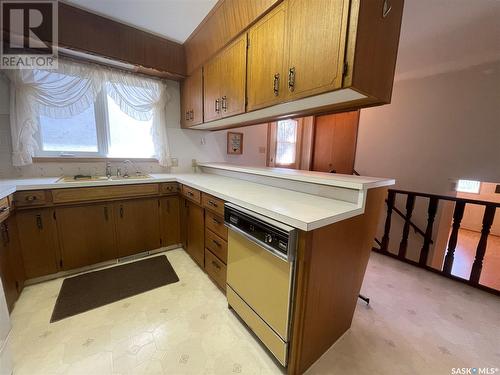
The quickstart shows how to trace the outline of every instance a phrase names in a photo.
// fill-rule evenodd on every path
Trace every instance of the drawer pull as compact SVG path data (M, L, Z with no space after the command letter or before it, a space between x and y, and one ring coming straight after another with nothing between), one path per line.
M27 196L26 196L25 200L29 202L32 202L37 200L37 196L31 195Z
M221 224L221 222L214 218L212 218L214 224L219 225Z
M8 206L4 206L0 208L0 214L4 213L9 211L10 207Z
M36 216L36 223L37 227L39 230L43 230L43 223L42 218L40 214L39 214L37 215Z
M213 266L219 270L221 270L221 266L214 260L213 259L212 264Z
M212 241L216 246L221 247L221 245L217 240L213 239Z
M208 204L214 207L218 207L217 203L213 202L215 201L210 200L209 199Z
M124 210L123 206L120 206L120 217L123 218L124 216Z
M195 195L190 191L187 191L187 194L192 197Z

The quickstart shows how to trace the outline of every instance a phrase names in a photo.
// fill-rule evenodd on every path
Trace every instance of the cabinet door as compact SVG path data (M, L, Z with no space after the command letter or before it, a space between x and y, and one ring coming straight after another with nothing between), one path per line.
M160 244L159 213L159 202L157 198L153 199L149 198L118 202L114 204L115 210L115 221L117 241L117 248L118 256L122 257L134 254L159 248Z
M13 306L19 295L18 289L16 285L16 279L14 271L11 264L11 256L9 253L9 235L6 223L0 223L0 272L1 281L3 288L4 295L6 300L9 312L12 311Z
M248 57L247 80L247 93L248 101L247 108L249 111L272 105L281 101L286 97L286 71L284 58L286 35L286 10L287 2L285 1L267 15L249 30L248 35Z
M14 276L15 280L16 288L19 295L24 287L24 283L26 278L24 268L23 261L19 239L19 236L17 222L14 215L12 216L4 222L5 231L8 250L9 260L9 264Z
M203 99L203 109L204 115L203 117L205 122L216 120L221 117L221 100L220 89L222 77L220 67L220 55L217 55L203 67L203 88L204 92Z
M204 212L203 208L191 202L187 201L187 251L198 264L203 268L204 266Z
M316 0L312 1L294 0L288 0L288 20L287 29L289 46L288 51L288 67L287 82L289 97L294 99L330 91L341 87L349 6L349 0Z
M77 268L117 258L114 230L113 210L111 205L98 204L78 207L71 207L57 208L56 212L58 233L61 252L62 264L62 269L67 270Z
M188 219L187 221L188 213L188 201L184 198L180 197L182 198L179 198L180 202L180 240L182 244L183 250L184 248L187 252L187 231Z
M180 212L179 199L176 195L171 197L165 197L160 199L160 221L162 242L162 246L168 246L178 244L181 242L180 227Z
M222 117L227 117L245 112L245 97L246 93L245 89L246 79L246 52L247 38L245 33L222 52L219 61L219 66L221 71L220 76L220 81L221 87L220 91L221 99L221 112Z
M203 84L202 69L199 68L183 81L181 85L182 100L181 105L181 117L183 127L190 127L194 125L201 124L203 121Z
M18 211L16 217L18 227L20 244L26 277L28 279L55 273L59 270L59 252L55 217L55 213L53 209L36 209L38 210Z

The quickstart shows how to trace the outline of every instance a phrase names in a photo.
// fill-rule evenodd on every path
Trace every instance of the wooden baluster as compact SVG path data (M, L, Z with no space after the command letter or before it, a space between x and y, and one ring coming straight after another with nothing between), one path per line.
M489 233L495 217L496 207L492 205L486 206L483 218L482 225L481 236L477 248L474 262L473 263L471 272L469 280L472 284L479 284L479 281L482 269L483 261L485 255Z
M408 239L410 227L410 223L414 207L415 201L415 194L408 194L406 202L406 216L405 223L403 228L402 239L400 243L398 255L400 259L406 259L406 254L408 243Z
M387 206L387 214L385 222L384 230L384 234L381 241L381 251L384 252L388 252L389 239L389 235L391 227L391 217L395 201L396 192L389 190L388 195L387 202L386 200Z
M420 253L419 264L426 267L428 258L430 245L432 240L433 227L435 216L437 212L438 204L439 200L435 197L431 197L429 200L427 225L424 237L424 243Z
M461 201L456 201L455 208L453 218L453 222L452 229L449 240L443 268L443 272L449 275L451 274L454 258L454 254L457 243L459 230L461 221L463 217L465 206L465 202Z

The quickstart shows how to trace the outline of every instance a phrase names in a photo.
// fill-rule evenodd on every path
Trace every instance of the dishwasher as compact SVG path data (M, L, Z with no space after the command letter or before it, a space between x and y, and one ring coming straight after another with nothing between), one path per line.
M295 260L297 245L297 229L272 219L230 203L226 203L224 213L225 223L228 229L227 288L228 304L278 360L285 367L287 362L291 320L291 312L294 284Z

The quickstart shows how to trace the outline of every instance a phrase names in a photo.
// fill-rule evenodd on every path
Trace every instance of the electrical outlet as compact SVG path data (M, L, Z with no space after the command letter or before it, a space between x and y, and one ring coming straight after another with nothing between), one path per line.
M178 159L176 158L171 158L171 166L174 167L178 167Z

